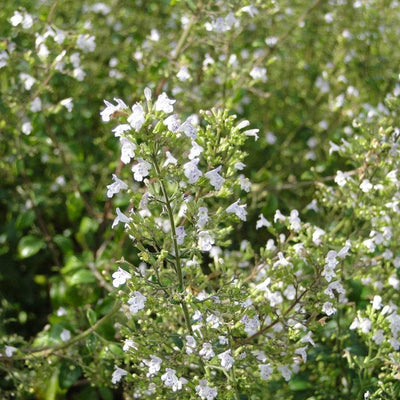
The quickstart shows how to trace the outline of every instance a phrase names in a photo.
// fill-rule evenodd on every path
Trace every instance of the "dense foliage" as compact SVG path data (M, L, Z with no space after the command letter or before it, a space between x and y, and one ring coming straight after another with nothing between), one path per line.
M0 13L0 205L0 393L3 399L243 399L395 399L400 397L400 246L399 186L400 90L398 39L400 35L400 4L397 0L231 1L180 0L20 1L3 3Z

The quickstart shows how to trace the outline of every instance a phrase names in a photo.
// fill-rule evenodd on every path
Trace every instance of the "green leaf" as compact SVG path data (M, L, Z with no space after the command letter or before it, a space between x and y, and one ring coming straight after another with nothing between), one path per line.
M78 379L81 376L82 372L81 368L74 365L68 362L63 362L60 368L59 377L59 382L60 388L65 389L66 389L72 386Z
M21 259L22 258L28 258L34 255L40 251L44 244L45 243L43 239L33 235L29 235L24 237L19 241L18 246L18 253Z
M82 269L77 272L70 278L69 283L72 286L81 284L92 283L96 281L96 279L91 272L91 271L84 269Z
M96 312L92 309L88 309L86 315L89 322L91 326L95 324L97 320L97 316Z

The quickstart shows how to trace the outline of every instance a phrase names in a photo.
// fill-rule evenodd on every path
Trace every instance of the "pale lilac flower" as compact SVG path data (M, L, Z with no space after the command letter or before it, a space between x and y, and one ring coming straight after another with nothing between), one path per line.
M184 174L191 184L196 183L200 177L201 176L203 175L201 171L199 170L197 166L199 162L199 158L196 158L191 161L184 164L183 166L184 170Z
M67 329L63 329L60 335L61 340L65 342L71 339L71 332Z
M142 106L138 103L137 103L132 106L132 111L131 115L127 118L128 123L132 126L132 128L138 131L141 129L145 121L145 114Z
M104 122L108 122L109 121L111 116L116 112L122 110L126 109L129 107L120 99L114 98L114 99L117 103L117 105L114 105L106 100L104 100L106 107L103 111L100 112L101 117Z
M240 200L235 201L237 202L231 204L226 210L227 213L234 213L240 219L244 221L246 221L246 219L247 211L245 210L246 206L246 204L242 205L239 204Z
M38 97L36 97L30 104L30 111L33 112L38 112L42 110L42 103L40 98Z
M130 339L126 339L123 346L123 351L127 352L128 351L132 348L136 350L138 350L138 344L132 340Z
M372 338L377 345L378 345L382 344L385 339L384 332L382 329L380 329L376 331Z
M163 122L164 125L167 126L167 127L169 131L174 133L178 131L180 126L181 126L181 123L177 115L175 114L168 116Z
M21 24L23 29L28 29L32 27L33 23L33 17L28 13L24 11L23 13L22 13L18 11L14 11L14 15L9 19L10 23L14 26L17 26Z
M147 376L149 377L153 376L159 372L161 367L162 359L156 356L152 355L150 355L150 359L148 360L143 360L144 364L148 366L149 370Z
M182 389L182 384L188 383L187 382L187 380L183 378L178 379L176 375L176 371L175 370L170 368L166 368L166 373L161 376L161 379L167 387L171 387L173 391L174 392L175 392Z
M199 207L198 214L198 219L196 225L197 228L203 228L207 223L209 219L208 215L208 211L207 207Z
M116 366L115 365L115 369L112 375L112 384L116 384L116 383L120 382L121 379L129 373L125 370Z
M177 160L176 158L172 156L172 154L168 151L166 151L166 157L167 157L163 165L164 168L170 164L176 165L178 161Z
M129 298L128 303L130 306L129 308L131 313L134 314L143 309L144 309L147 298L138 291L135 291L133 296Z
M0 51L0 69L6 66L8 62L9 58L9 57L8 53L4 50L2 51Z
M276 223L278 221L282 222L286 220L286 217L281 213L279 209L277 209L274 216L274 223Z
M190 335L187 335L186 338L186 353L189 355L193 353L195 351L197 343L194 337Z
M249 179L242 174L240 175L239 176L239 182L241 189L247 192L247 193L250 192L251 188L251 183Z
M307 361L307 352L308 346L303 346L305 347L301 347L295 350L295 354L297 354L301 356L303 360L304 363L308 362Z
M315 229L312 236L312 241L313 239L314 244L319 245L320 245L322 241L321 238L325 233L325 231L318 227L315 227Z
M260 213L259 218L256 223L256 230L260 229L262 227L270 227L271 225L271 223L265 218L263 214L261 214Z
M112 274L113 282L113 286L117 288L118 287L126 283L126 281L130 279L132 276L130 273L123 269L119 267L117 271Z
M212 346L210 343L203 343L202 349L200 350L199 354L203 359L208 360L209 360L215 356Z
M198 245L201 251L210 251L212 247L212 246L215 242L214 238L212 237L208 231L200 231L198 235Z
M216 190L220 190L220 189L223 184L225 180L219 173L221 171L222 167L223 166L220 166L204 174L207 179L209 179L210 183L215 189Z
M284 366L280 366L277 368L279 372L281 372L283 378L288 382L290 380L292 373L292 372L287 365L282 365Z
M197 132L196 128L192 125L191 120L189 117L179 128L179 132L183 132L186 136L192 139L196 139L197 137Z
M244 331L250 336L254 334L258 331L260 327L260 323L258 315L252 318L249 318L246 314L241 320L241 321L245 326Z
M144 90L144 94L147 102L150 102L152 97L152 93L150 88L146 87Z
M78 36L77 41L77 47L79 48L84 52L92 52L96 49L95 37L88 34L82 34Z
M109 185L107 185L107 196L108 198L112 198L114 194L117 194L121 191L119 190L124 190L128 189L128 185L117 177L115 174L112 174L113 183Z
M128 164L135 155L136 144L133 143L129 140L123 137L120 137L121 149L121 160L124 164Z
M8 357L12 357L13 355L17 350L17 348L13 346L6 345L4 349L5 351L5 355Z
M328 316L330 316L336 313L337 310L336 309L331 302L325 302L322 307L322 312L323 312Z
M218 392L216 388L213 388L209 386L207 380L204 379L199 381L199 385L196 386L195 389L200 398L204 400L214 400L217 396Z
M372 304L372 308L375 310L380 310L382 307L382 297L376 294L371 302Z
M243 170L246 166L247 165L241 162L237 162L234 164L234 168L237 170Z
M131 220L121 212L119 208L116 208L117 216L114 220L112 225L112 229L114 229L120 221L121 222L125 224L128 224Z
M271 375L273 371L273 369L270 364L259 364L258 366L261 378L261 379L266 380L268 380Z
M278 260L273 264L273 268L274 268L278 267L276 266L293 267L292 263L289 262L284 256L282 252L278 252Z
M218 357L221 361L221 365L224 369L229 370L231 369L234 363L234 360L232 356L231 355L231 349L219 354Z
M312 333L310 330L305 336L304 335L300 341L302 343L309 343L313 346L315 346L315 343L311 337Z
M248 120L244 120L240 122L236 127L236 129L240 130L250 125L250 122Z
M286 289L285 289L283 293L285 297L289 300L294 300L296 296L296 291L295 287L291 284L289 285L288 285Z
M173 99L169 99L166 93L164 92L160 95L159 95L155 103L155 110L158 111L163 111L163 112L168 114L173 112L173 104L177 101Z
M178 245L182 245L184 242L184 241L186 234L184 226L180 226L176 228L176 237L177 243Z
M199 156L204 150L203 147L198 144L193 139L192 141L192 147L188 156L189 159L192 160Z
M144 177L148 176L151 165L150 163L140 158L138 158L138 163L134 165L131 169L133 173L133 176L135 180L141 182L141 180L142 182Z

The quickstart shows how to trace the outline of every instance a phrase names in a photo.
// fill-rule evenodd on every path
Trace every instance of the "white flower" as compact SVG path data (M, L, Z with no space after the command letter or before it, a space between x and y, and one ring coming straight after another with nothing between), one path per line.
M60 335L61 340L65 342L69 340L70 340L71 336L71 332L69 330L65 329L63 329Z
M170 164L176 165L177 163L178 162L176 158L172 156L172 154L168 151L166 151L166 156L167 158L164 163L163 166L164 167L168 166Z
M136 144L133 143L129 140L123 137L120 137L121 149L121 160L124 164L128 164L135 155Z
M147 101L148 102L150 102L152 97L152 93L150 88L146 87L144 90L144 94Z
M184 241L186 235L185 228L182 226L180 226L176 228L176 236L177 244L181 245L185 242Z
M274 223L276 223L278 221L282 222L286 220L286 217L281 213L279 209L277 209L274 216Z
M214 238L212 237L208 231L200 231L198 235L198 247L203 251L210 251L212 247L212 246L215 242Z
M117 105L114 105L106 100L104 100L106 107L103 111L100 112L101 117L104 122L108 122L109 121L111 116L116 112L122 110L126 109L129 107L120 99L114 98L114 99L117 103Z
M222 168L222 166L220 166L204 174L207 179L209 179L210 183L215 189L215 190L219 190L223 184L225 180L219 173Z
M198 144L193 139L192 141L192 147L188 156L189 159L192 160L197 157L204 151L203 147Z
M126 281L132 277L132 276L130 273L123 269L119 267L117 271L112 274L113 282L113 286L117 288L118 287L126 283Z
M202 349L200 350L199 355L206 360L209 360L215 356L212 346L210 343L203 343Z
M255 80L259 80L263 82L266 82L267 80L267 69L262 67L258 67L256 66L254 67L253 67L249 74L250 74L251 78Z
M148 176L151 165L150 163L140 158L138 158L138 163L131 168L132 172L133 172L133 176L135 180L140 182L143 181L144 177Z
M377 330L375 334L374 334L372 338L377 345L379 345L385 340L384 331L382 329L378 329L380 330Z
M360 189L365 193L368 193L373 187L373 186L368 179L364 179L360 185Z
M138 291L135 291L133 296L129 298L128 303L130 306L129 308L131 313L134 314L143 309L144 309L147 298Z
M253 136L255 139L257 141L259 137L258 135L259 129L249 129L251 130L247 130L243 132L246 136Z
M32 131L33 129L32 125L30 121L26 121L24 122L23 122L21 130L25 135L29 135Z
M129 373L125 370L116 366L115 365L115 369L112 375L112 384L115 384L119 382L122 378L128 374Z
M256 223L256 230L260 229L262 227L270 227L271 225L271 223L265 218L263 214L261 214L260 213L259 218Z
M22 24L23 29L28 29L32 27L33 23L33 19L31 15L25 12L23 13L18 12L20 11L14 11L14 15L10 18L10 22L13 26L17 26L20 24Z
M328 316L330 316L336 313L337 310L336 309L331 302L325 302L322 307L322 312L323 312Z
M300 341L302 343L309 343L313 346L315 346L315 343L311 337L312 334L310 330L305 336L304 335Z
M307 361L307 355L306 351L308 348L308 346L303 346L305 347L301 347L295 350L295 354L297 354L301 356L303 360L304 363L308 362Z
M298 218L299 212L296 210L292 210L289 217L290 227L293 231L298 232L301 228L301 221L299 217Z
M130 130L131 130L131 126L128 124L120 124L113 128L112 131L113 132L115 137L121 137L121 134Z
M376 310L380 310L382 307L382 297L378 295L375 295L371 303L372 303L372 308Z
M4 50L5 51L0 51L0 69L6 66L8 61L9 57L8 53Z
M182 66L178 72L176 76L177 76L178 80L183 82L189 80L191 77L187 66Z
M184 170L184 174L191 184L196 183L202 174L202 173L198 168L197 166L199 162L199 158L196 158L191 161L183 165Z
M261 378L261 379L266 380L269 378L273 371L273 368L269 365L271 364L259 364L258 366Z
M5 355L8 357L12 357L13 355L17 350L17 348L13 346L6 345L4 351L5 349Z
M186 136L192 139L196 139L197 135L197 131L195 127L192 124L190 118L188 118L179 128L179 132L183 132Z
M78 36L77 41L77 47L79 48L84 52L92 52L96 49L95 37L88 34L82 34Z
M167 126L167 127L169 131L174 133L178 131L180 126L181 126L181 123L177 115L175 114L168 116L163 122L164 125Z
M30 90L35 82L37 80L28 74L24 73L20 73L19 76L19 78L22 82L26 90Z
M325 233L325 231L318 227L315 227L315 231L313 232L312 239L314 243L314 244L318 245L321 244L322 241L321 238Z
M195 389L200 398L204 400L211 400L215 399L218 393L217 389L209 386L207 380L204 379L199 381L199 385L196 386Z
M169 99L167 95L164 91L161 95L159 95L156 101L155 106L155 110L158 111L162 111L168 114L173 112L173 105L176 101L177 100Z
M68 111L69 112L71 112L73 108L73 98L71 97L69 98L67 98L60 101L60 104L65 107Z
M148 366L149 370L147 376L150 377L154 375L158 372L160 371L161 363L162 363L162 359L156 356L152 355L150 355L150 359L148 360L143 360L144 364Z
M231 369L234 363L234 360L232 356L231 355L231 349L219 354L218 357L221 361L221 365L224 369L229 370Z
M161 376L161 379L167 387L171 387L173 391L174 392L175 392L182 389L182 384L187 383L186 379L182 378L178 379L176 375L176 371L175 370L170 368L166 368L166 373Z
M132 348L136 350L138 350L138 344L132 340L130 339L126 339L123 346L123 351L127 352L128 351Z
M124 190L128 189L128 185L121 180L114 174L112 174L113 183L109 185L107 185L107 196L108 198L112 198L114 194L120 193L119 192L120 190Z
M132 126L132 128L138 131L141 129L145 121L145 115L144 111L142 107L139 103L137 103L132 106L132 113L127 119L128 123Z
M226 210L227 213L234 213L240 219L244 221L246 221L246 219L247 211L245 210L246 206L246 204L242 205L239 205L240 200L237 200L237 201L229 206Z
M338 170L334 179L335 182L341 187L343 187L349 179L350 177L348 173Z
M207 207L199 207L198 214L198 219L196 225L196 227L201 228L203 228L207 223L209 219L208 215L208 211Z
M112 229L114 229L120 221L121 222L125 224L128 224L131 220L122 213L119 208L116 208L117 216L114 220L112 225Z

